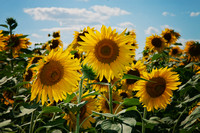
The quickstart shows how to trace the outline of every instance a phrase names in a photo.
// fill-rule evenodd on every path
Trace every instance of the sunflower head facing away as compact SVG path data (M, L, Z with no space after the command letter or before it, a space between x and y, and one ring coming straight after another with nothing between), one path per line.
M155 34L156 35L153 35L149 37L146 38L146 46L144 47L148 47L150 51L153 50L155 50L159 52L162 52L166 46L166 40L165 42L164 38L161 37Z
M51 40L49 45L47 45L46 49L50 51L54 49L55 50L59 49L60 47L63 48L63 45L61 40L59 39L61 38L55 38Z
M155 109L157 110L158 108L163 109L167 108L167 104L170 104L172 95L173 95L172 90L177 90L178 88L177 86L181 84L181 82L178 82L179 78L177 73L176 72L172 72L171 69L171 68L164 67L166 68L157 69L153 69L151 73L146 73L143 78L151 81L151 82L143 80L137 81L139 82L133 90L138 91L136 94L137 98L138 96L140 101L147 109L147 111L152 111Z
M132 46L126 45L130 40L130 36L125 36L125 31L120 34L116 33L116 29L112 31L111 27L107 28L103 25L101 29L101 34L99 31L93 32L88 26L88 33L85 33L85 36L81 36L81 39L84 41L78 42L81 46L80 47L82 50L86 52L86 57L84 60L84 64L86 64L90 65L99 77L99 80L102 81L104 76L108 81L109 82L115 77L119 77L120 72L122 74L125 69L125 66L129 65L132 61L131 56L133 53L129 50L135 48Z
M56 31L58 32L53 32L53 36L52 34L53 38L60 38L60 31Z
M80 74L77 71L81 69L80 65L79 60L75 59L73 59L73 55L71 55L68 51L64 52L62 51L64 50L60 49L57 51L52 50L48 55L38 62L38 66L35 68L37 72L35 76L33 76L37 78L35 79L34 79L31 91L31 100L33 100L37 97L37 101L42 100L42 105L50 99L50 102L53 102L54 99L57 102L62 99L66 97L66 93L71 93L75 90L73 90L77 85L80 78Z
M174 57L180 56L182 53L182 51L180 47L178 46L174 46L176 47L172 47L170 50L169 56L170 55Z
M174 32L174 30L166 28L164 29L166 30L162 31L161 35L167 42L168 46L172 44L176 43L177 40L180 36L180 34L176 32Z
M199 53L200 49L200 43L198 42L192 41L188 41L187 43L186 41L186 45L184 51L188 57L188 60L197 62L200 61L200 51Z

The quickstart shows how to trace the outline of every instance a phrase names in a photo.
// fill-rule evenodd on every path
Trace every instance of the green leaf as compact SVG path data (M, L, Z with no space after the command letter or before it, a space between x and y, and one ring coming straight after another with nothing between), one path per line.
M36 110L36 108L32 108L28 109L30 108L24 108L22 105L20 108L21 113L18 115L14 117L19 117L30 114L31 113Z
M21 35L23 36L18 36L18 38L25 38L29 35Z
M123 123L125 123L127 125L131 126L135 126L137 121L136 120L135 118L127 117L120 117L119 119L123 121Z
M199 94L195 96L186 100L183 102L181 103L184 104L190 102L191 102L196 99L199 98L200 98L200 94Z
M182 43L176 43L172 45L177 45L182 46Z
M0 24L0 26L5 27L3 28L8 28L8 26L3 24Z
M109 113L101 113L93 111L92 111L94 114L107 117L109 118L114 117L116 117L116 115Z
M89 97L87 96L99 95L99 92L95 91L93 91L88 94L83 96L82 98Z
M161 57L161 54L154 54L152 58L152 61L156 60Z
M144 79L137 76L128 74L124 74L123 78L121 79L130 79L141 80L150 81L145 79ZM150 82L152 82L151 80Z
M68 110L69 110L73 113L78 112L76 111L80 110L80 108L84 106L87 102L88 101L84 101L78 104L68 103L66 103L64 104Z
M43 108L41 113L48 113L59 112L63 112L62 109L58 108L60 107L54 106L50 106Z
M82 67L82 71L85 78L87 78L91 80L94 80L96 78L96 74L95 73L91 67L86 65L83 65Z
M94 83L89 83L89 85L97 84L102 85L107 85L107 86L111 84L107 83L101 82L98 82Z
M123 105L128 106L133 106L140 105L139 99L135 98L130 98L132 99L126 98L125 100L124 98Z
M12 88L16 88L24 85L30 83L27 81L19 83L18 84L12 87Z
M70 94L72 95L68 94L67 93L67 98L63 101L66 103L68 103L76 96L75 93Z
M181 122L181 126L185 126L183 127L186 128L190 126L199 118L200 118L200 106L199 106L195 108L193 112L192 110L192 113L188 116L187 116L185 120Z
M6 120L2 122L0 122L0 128L1 128L10 124L11 122L11 120Z
M134 107L130 107L126 109L126 111L130 111L135 110L137 111L137 106L132 106Z

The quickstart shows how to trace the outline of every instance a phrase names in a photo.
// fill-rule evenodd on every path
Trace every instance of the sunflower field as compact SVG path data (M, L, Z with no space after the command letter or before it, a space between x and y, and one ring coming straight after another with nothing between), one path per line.
M153 34L146 38L146 43L142 53L142 57L136 60L136 49L141 46L137 43L135 30L128 31L124 29L123 33L119 33L114 29L103 24L99 32L95 27L86 27L80 31L75 31L73 41L65 49L60 36L60 31L56 31L48 35L50 39L43 43L32 44L29 40L28 36L21 33L15 33L15 29L18 25L16 20L12 18L7 18L4 24L0 24L0 129L0 133L66 133L68 132L109 133L187 133L200 132L200 43L192 40L188 41L184 44L176 42L182 36L172 29L167 28L159 34Z

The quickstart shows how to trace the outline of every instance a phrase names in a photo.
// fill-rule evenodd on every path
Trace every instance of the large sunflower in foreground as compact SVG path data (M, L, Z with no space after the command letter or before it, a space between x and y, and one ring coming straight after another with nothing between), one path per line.
M57 102L62 99L66 97L66 93L72 93L74 88L77 86L80 75L77 71L82 68L80 66L79 60L75 59L73 59L73 55L71 55L68 51L64 52L62 51L64 50L60 49L59 50L55 52L54 50L51 51L48 56L44 57L43 59L38 62L38 66L36 68L37 72L36 74L36 78L33 83L31 91L31 100L35 99L37 95L37 101L42 100L42 106L48 100L47 97L50 99L50 102L53 102L54 99Z
M186 45L184 51L188 57L189 60L191 61L195 61L196 62L200 61L200 43L198 42L192 41L188 41L187 43L186 41Z
M146 67L142 61L138 60L135 64L133 63L132 62L131 66L126 67L127 70L126 74L132 75L134 76L143 77L143 73L146 72ZM121 82L125 82L123 84L127 86L128 89L132 90L136 84L138 80L132 79L126 79Z
M101 34L98 30L94 33L89 27L88 29L88 33L90 34L85 33L85 36L80 36L81 38L84 42L77 42L81 45L80 47L82 50L86 52L86 57L84 60L84 64L87 64L91 66L99 77L99 80L102 81L104 76L108 81L109 83L114 77L118 78L120 73L122 74L125 69L125 66L128 66L132 61L131 57L132 53L129 49L134 49L134 47L125 44L129 42L130 36L125 36L125 30L120 34L116 33L116 29L112 31L111 27L107 28L103 25L101 29Z
M150 36L146 38L146 46L144 47L148 47L150 51L153 50L155 50L159 52L162 52L166 46L166 40L165 42L164 38L160 37L160 36L155 34L155 35Z
M179 78L179 75L175 72L173 72L172 73L171 68L164 67L166 68L157 69L153 69L151 73L147 73L143 75L144 77L142 78L149 80L153 82L149 82L144 80L140 80L138 84L132 89L139 92L136 93L137 98L138 96L141 103L147 108L147 111L152 111L159 108L161 109L165 109L168 103L169 104L170 104L172 95L173 95L172 90L177 90L178 88L177 86L181 84L181 82L178 82Z
M167 42L168 46L172 44L176 43L177 39L181 36L180 35L179 33L174 31L174 30L166 28L164 29L166 30L162 31L161 35Z

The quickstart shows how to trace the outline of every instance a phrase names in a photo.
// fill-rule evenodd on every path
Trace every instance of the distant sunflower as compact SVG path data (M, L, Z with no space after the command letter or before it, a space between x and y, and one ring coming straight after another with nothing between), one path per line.
M8 90L7 90L3 92L3 99L2 97L1 102L5 104L5 105L9 105L9 104L13 105L14 103L13 94L14 96L13 92L12 92Z
M181 48L178 46L174 46L176 47L172 47L170 50L169 56L170 55L172 56L175 57L179 56L182 52Z
M126 86L124 85L125 86L121 88L123 89L118 89L118 91L119 95L123 98L121 99L127 98L131 98L133 95L131 90L129 89L125 89L124 87Z
M136 35L135 30L131 30L130 32L129 30L129 35L131 35L133 39L136 39Z
M90 128L92 127L91 123L94 123L96 120L92 117L94 116L90 116L92 113L92 111L98 112L98 104L97 99L94 98L94 96L89 96L87 97L82 99L81 101L87 101L87 102L84 106L80 108L80 121L79 125L80 124L84 121L84 122L81 127L81 128L86 129ZM72 132L75 128L76 122L76 114L73 114L69 109L69 112L67 112L64 118L66 121L67 119L67 124L71 130Z
M166 40L165 42L164 38L161 37L155 34L156 35L153 35L149 37L146 38L146 47L148 47L150 51L153 50L155 50L159 52L162 52L166 46Z
M133 90L138 91L136 94L137 98L138 96L140 101L147 109L147 111L153 111L155 107L156 110L157 109L159 108L164 109L167 107L167 104L170 104L172 95L173 95L172 90L177 90L178 88L177 86L181 84L181 82L178 82L179 78L179 75L175 72L173 72L172 73L171 68L164 67L166 68L157 69L153 69L151 73L145 73L143 78L154 82L149 82L144 80L140 80Z
M104 98L107 98L109 102L109 96L108 92L106 92L102 95L104 96L100 96L98 102L99 100L99 110L103 112L104 113L110 113L110 110L109 105L106 99ZM114 91L113 92L112 96L113 106L113 112L115 112L117 108L118 108L117 113L121 111L122 109L122 107L118 107L120 108L117 107L120 105L116 103L113 101L122 102L122 98L119 94L118 92Z
M34 78L33 77L35 74L36 73L32 67L31 69L27 69L24 75L23 76L24 80L23 78L24 82L29 82L33 81ZM24 85L26 86L24 87L30 88L31 86L31 84L29 83Z
M28 63L27 68L34 64L38 63L40 59L41 60L44 56L40 55L33 55L33 57L29 58L29 59Z
M167 42L168 46L172 44L176 43L177 40L180 36L180 34L176 32L174 32L174 30L166 28L164 29L166 30L162 31L161 35Z
M80 42L78 43L82 46L79 47L86 52L86 57L84 60L84 64L86 64L90 65L99 77L99 80L102 81L104 76L108 81L109 83L114 77L118 78L120 73L122 74L125 70L125 66L128 66L132 61L131 57L132 53L129 49L134 49L134 47L127 45L126 45L130 40L130 36L126 36L124 35L125 31L124 31L120 34L116 33L116 29L112 31L111 27L107 28L103 25L101 29L101 33L97 30L95 34L88 26L88 30L89 34L85 34L85 36L81 36L81 39L85 42Z
M50 51L53 49L56 50L60 48L60 47L63 48L63 44L61 40L59 39L61 38L55 38L51 40L49 45L47 45L46 49Z
M80 75L77 71L81 69L79 61L77 59L73 59L73 55L71 55L68 51L64 52L62 51L64 50L60 49L57 51L52 50L49 54L49 55L43 58L43 60L41 60L37 63L39 64L36 68L37 72L36 74L36 78L33 82L32 88L31 91L31 100L34 100L38 95L37 101L42 100L42 104L43 106L46 101L47 103L47 97L49 97L51 103L54 99L57 102L62 99L66 97L66 93L71 93L73 92L73 88L77 86Z
M200 43L198 42L193 41L189 41L185 43L187 44L186 45L184 51L188 57L188 60L197 62L200 61Z
M13 55L16 55L17 57L18 52L19 54L20 49L27 49L30 44L31 46L31 42L29 42L29 39L23 36L25 35L21 34L17 34L10 36L11 35L6 36L6 37L5 41L7 42L5 50L9 50L11 47ZM11 44L11 46L8 46L8 44Z
M189 115L198 107L200 106L200 102L199 102L195 105L197 106L195 106L190 110L189 111ZM197 119L200 123L200 118L198 118Z
M79 42L83 42L82 38L81 37L81 36L85 36L85 32L86 33L88 34L89 32L88 31L88 27L86 28L84 28L81 32L75 31L74 35L73 33L74 37L74 41L73 39L71 46L72 44L72 49L78 50L77 49L78 47L82 45L79 44ZM94 32L95 31L94 28L90 29Z
M56 31L58 32L53 32L53 38L60 38L60 31Z
M142 61L138 60L135 64L133 63L132 62L131 66L126 68L127 69L126 74L135 75L133 76L143 77L143 73L146 72L146 67ZM133 89L136 84L136 82L139 80L131 79L126 79L121 82L126 82L123 84L126 84L127 88L131 90Z

